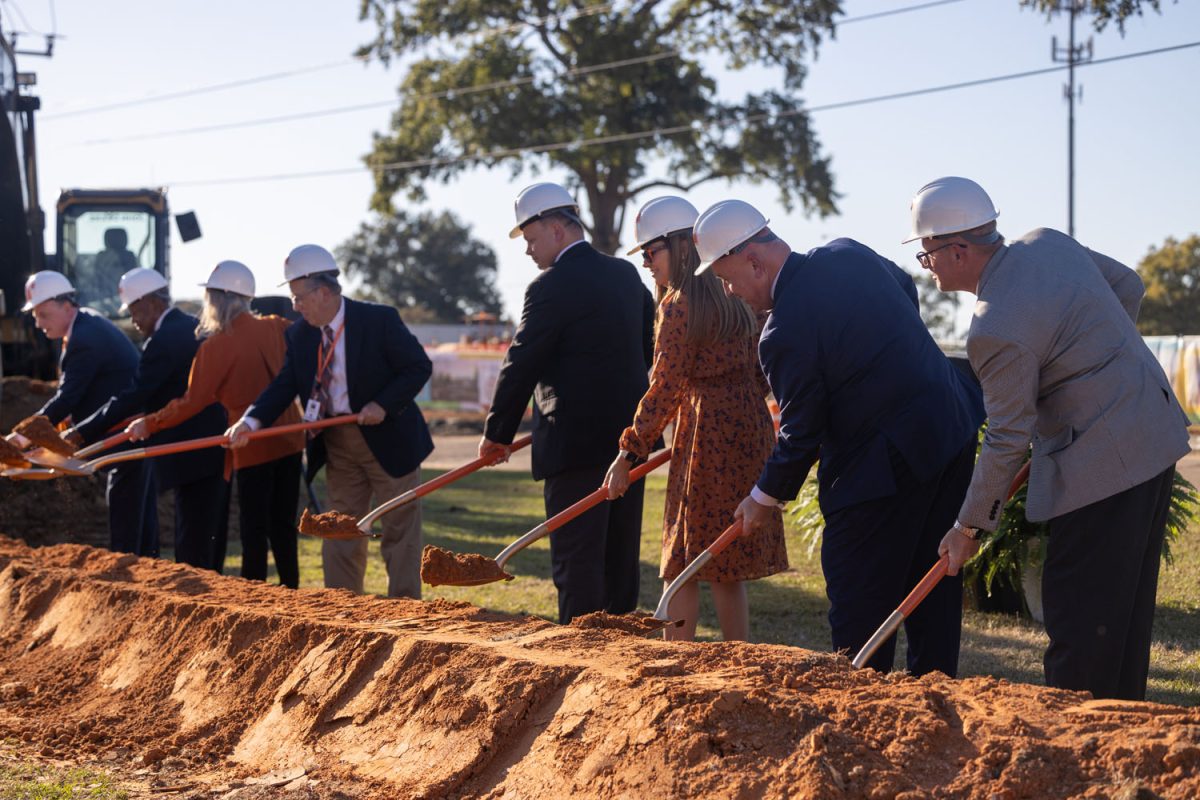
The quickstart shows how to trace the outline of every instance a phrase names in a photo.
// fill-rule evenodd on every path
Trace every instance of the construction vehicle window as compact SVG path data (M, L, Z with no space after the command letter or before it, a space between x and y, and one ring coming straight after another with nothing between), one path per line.
M120 304L117 288L121 275L137 266L155 268L155 217L150 213L137 210L83 210L69 209L70 218L63 226L63 247L64 271L74 283L80 303L111 316L116 316Z

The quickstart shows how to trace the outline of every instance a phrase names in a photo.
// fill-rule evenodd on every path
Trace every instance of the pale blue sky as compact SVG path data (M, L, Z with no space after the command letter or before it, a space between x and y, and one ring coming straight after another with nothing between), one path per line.
M60 39L53 60L23 57L20 68L37 72L43 109L39 132L42 203L49 216L61 187L168 185L173 211L196 210L205 234L198 242L173 244L173 289L179 297L199 296L196 287L217 260L234 257L252 266L262 289L281 281L282 260L292 245L312 241L333 248L365 220L372 179L366 171L325 177L210 185L200 180L353 168L370 148L372 132L387 127L391 107L211 133L129 140L134 135L390 100L402 75L396 67L350 64L219 92L95 113L67 115L73 110L343 61L373 30L357 20L357 1L279 0L183 2L55 0ZM852 236L911 269L916 245L900 246L908 225L908 200L924 182L946 174L968 175L985 185L1001 212L1000 229L1012 237L1040 225L1066 229L1066 108L1063 73L813 114L814 125L832 162L843 213L822 221L782 211L772 187L712 182L689 195L698 208L732 195L757 204L794 249L805 250L837 236ZM1084 101L1077 108L1076 234L1082 242L1134 265L1152 245L1200 231L1200 161L1196 134L1200 117L1200 47L1078 70ZM1067 23L1018 9L1017 0L966 1L844 26L821 48L803 92L811 106L1050 67L1050 36L1066 39ZM506 170L479 170L448 185L432 185L427 208L455 210L497 253L506 312L518 315L523 289L536 273L520 242L509 241L513 197L527 182L562 177L552 171L511 180ZM1200 40L1200 3L1164 1L1164 13L1130 21L1123 39L1113 27L1098 36L1081 24L1080 36L1094 35L1097 59ZM779 80L767 70L728 75L721 87L730 95ZM848 18L916 4L918 0L846 0ZM49 0L18 0L29 27L50 29ZM4 0L5 27L25 26Z

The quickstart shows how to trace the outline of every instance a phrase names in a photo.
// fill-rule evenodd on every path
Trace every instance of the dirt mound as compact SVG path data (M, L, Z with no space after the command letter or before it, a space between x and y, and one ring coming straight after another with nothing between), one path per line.
M560 627L541 620L498 615L461 603L388 600L322 590L289 590L70 544L36 550L0 537L0 734L37 746L49 757L115 756L148 766L168 762L197 782L217 783L241 775L318 776L307 797L333 797L347 785L354 797L663 797L978 798L1159 796L1181 798L1200 796L1200 709L1089 700L1086 695L985 679L908 678L853 670L845 659L782 646L664 643L612 631Z

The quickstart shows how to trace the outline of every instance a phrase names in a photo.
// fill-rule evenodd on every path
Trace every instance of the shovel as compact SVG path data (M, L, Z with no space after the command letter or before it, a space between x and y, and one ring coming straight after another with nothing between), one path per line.
M319 515L309 515L305 509L299 528L301 533L319 538L341 540L378 536L371 531L374 522L391 511L429 494L478 470L495 462L481 457L432 479L389 500L369 512L360 520L356 521L350 516L334 511ZM529 445L533 438L528 435L510 443L509 452L515 452Z
M97 470L114 464L224 445L228 443L228 437L221 435L149 447L137 448L101 457L85 462L76 458L64 458L50 469L11 469L0 472L0 476L21 480L48 479L62 475L79 476L91 475ZM349 414L324 419L313 422L303 422L261 429L248 434L248 438L252 440L298 431L324 428L357 421L357 415Z
M949 561L947 556L942 556L901 603L868 640L852 660L853 667L858 668L865 666L882 644L889 639L947 573ZM1007 500L1011 500L1014 495L1027 480L1031 462L1027 461L1015 477L1008 492Z
M458 555L433 546L426 546L422 555L421 580L430 585L476 586L502 580L512 580L512 576L503 570L510 557L609 498L607 488L600 487L563 511L535 527L502 550L494 560L475 554ZM637 481L671 459L671 449L665 449L630 471L630 482Z
M126 442L131 438L131 433L121 432L77 451L72 457L64 456L44 448L35 448L24 453L27 460L39 466L62 470L68 472L73 468L78 469L91 456Z
M742 534L742 522L738 518L718 538L691 561L685 568L666 588L652 616L643 621L653 627L650 634L657 630L675 625L681 625L684 620L673 620L669 614L669 605L675 595L683 585L693 578L695 574L728 546L731 542Z

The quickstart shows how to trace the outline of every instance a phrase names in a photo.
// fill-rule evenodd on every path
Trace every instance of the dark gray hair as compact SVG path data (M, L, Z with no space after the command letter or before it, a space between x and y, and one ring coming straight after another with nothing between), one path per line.
M324 271L305 276L305 280L308 281L307 286L308 290L314 290L318 288L325 287L337 294L341 294L341 287L338 278L338 272L334 271Z

